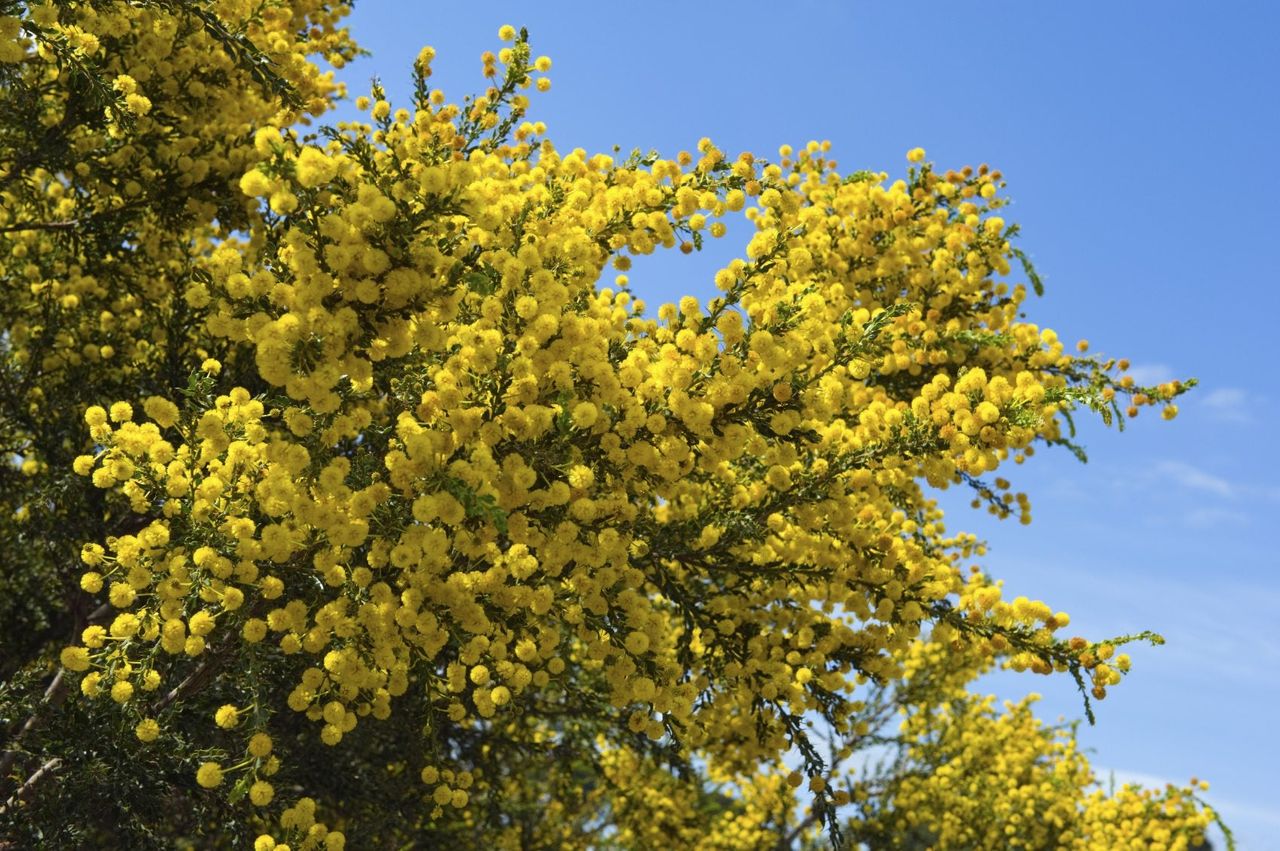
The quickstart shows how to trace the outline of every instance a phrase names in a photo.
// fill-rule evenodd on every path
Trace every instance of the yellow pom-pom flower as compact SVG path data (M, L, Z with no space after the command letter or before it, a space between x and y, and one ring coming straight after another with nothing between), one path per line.
M217 787L223 782L223 769L217 762L209 761L201 764L197 770L196 779L198 784L202 787L210 789Z
M215 722L219 728L228 729L234 728L237 724L239 719L239 713L236 707L230 704L226 704L218 708L215 713Z
M154 741L158 738L161 731L159 724L155 719L148 718L141 721L135 726L134 731L137 738L144 743L149 743Z

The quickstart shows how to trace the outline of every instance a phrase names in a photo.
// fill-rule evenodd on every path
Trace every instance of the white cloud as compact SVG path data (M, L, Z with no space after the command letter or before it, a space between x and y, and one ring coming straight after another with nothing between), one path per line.
M1099 784L1104 788L1110 788L1113 781L1117 790L1126 785L1133 784L1152 789L1161 789L1171 782L1176 786L1185 785L1189 779L1177 783L1161 776L1139 772L1098 766L1094 766L1095 775Z
M1241 528L1249 525L1249 517L1239 512L1223 508L1211 507L1198 507L1187 512L1184 518L1187 525L1201 529L1222 529L1226 527Z
M1071 625L1076 634L1098 636L1130 634L1153 627L1167 639L1167 645L1156 650L1142 650L1141 667L1159 671L1156 681L1200 688L1206 671L1212 671L1216 682L1233 689L1280 694L1280 632L1260 625L1273 623L1280 608L1280 585L1275 584L1269 567L1255 577L1245 573L1253 568L1222 568L1221 573L1206 565L1189 574L1175 563L1159 570L1141 560L1094 563L1089 557L1064 550L1047 559L1020 563L1017 578L1004 571L1011 583L1005 593L1031 593L1073 614ZM1001 575L1002 565L991 565L994 574ZM1106 588L1106 593L1081 590Z
M1168 382L1176 378L1171 366L1161 363L1133 365L1127 374L1132 377L1135 383L1142 386L1150 386Z
M1082 634L1124 634L1155 626L1168 642L1156 652L1144 653L1142 666L1163 671L1164 682L1199 681L1204 671L1213 671L1217 680L1234 688L1276 690L1280 685L1280 638L1257 624L1270 623L1280 603L1280 590L1268 583L1225 577L1215 579L1211 585L1191 577L1162 576L1156 582L1148 571L1120 573L1114 570L1098 573L1074 564L1068 572L1076 583L1107 587L1109 594L1071 624ZM1083 601L1066 594L1053 596L1047 588L1043 596L1070 611L1083 610Z
M1213 418L1221 422L1240 424L1250 424L1257 420L1249 409L1249 405L1259 401L1241 388L1222 387L1213 389L1198 400L1199 405ZM1190 398L1195 399L1194 395Z
M1205 491L1224 497L1234 496L1235 489L1227 480L1204 471L1184 462L1169 460L1158 463L1155 469L1161 476L1171 480L1185 488Z
M1210 391L1201 399L1201 403L1207 407L1214 408L1234 408L1244 403L1248 394L1241 388L1221 387Z

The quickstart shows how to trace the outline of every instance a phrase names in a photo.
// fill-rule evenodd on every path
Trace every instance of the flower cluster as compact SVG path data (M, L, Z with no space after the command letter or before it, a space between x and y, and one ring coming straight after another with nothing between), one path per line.
M857 778L850 772L841 779L865 816L850 823L850 831L877 848L909 848L912 837L926 836L938 848L1058 848L1085 851L1130 847L1185 851L1203 845L1206 832L1218 816L1197 797L1209 785L1193 778L1189 785L1156 790L1130 785L1104 791L1077 745L1075 726L1046 727L1031 713L1038 694L997 707L992 697L981 698L964 691L964 678L955 676L958 664L937 644L915 647L908 663L909 675L890 700L903 716L898 734L885 737L894 743L908 769L889 775L872 770ZM983 663L973 656L971 662L980 671Z
M1052 331L1030 323L998 170L937 171L916 148L905 176L839 172L826 141L779 149L777 161L723 152L708 139L670 158L558 150L529 116L529 90L546 91L551 60L532 56L525 34L503 27L504 48L481 58L489 90L458 105L429 85L433 50L418 55L413 104L395 109L379 87L358 102L370 119L303 135L299 110L197 80L201 57L221 56L177 18L159 18L141 61L103 60L122 109L81 145L89 153L82 191L60 192L68 176L43 176L52 216L92 216L147 192L141 180L162 166L192 193L183 214L211 221L123 277L34 267L29 298L54 311L46 326L15 320L5 331L17 359L41 362L46 391L94 370L72 468L125 526L84 543L81 589L106 598L110 614L60 654L87 699L126 716L139 747L198 740L189 774L199 789L253 806L259 848L343 848L345 833L315 820L317 798L342 818L343 797L297 766L322 758L340 775L382 724L415 730L369 769L423 814L409 829L481 831L481 812L569 782L552 763L563 757L630 792L555 800L536 829L571 846L602 806L617 820L619 841L749 847L820 821L837 836L866 789L842 788L816 751L803 719L819 717L842 742L868 735L865 689L909 680L922 652L981 660L958 670L960 690L981 664L1072 674L1101 699L1129 667L1114 645L1060 636L1070 618L1037 600L1004 600L1000 585L965 564L983 548L971 535L949 533L929 488L967 487L996 514L1030 520L1029 501L996 472L1067 438L1066 416L1084 406L1114 418L1174 399L1186 386L1136 387L1117 362L1070 351ZM891 798L950 845L1003 844L1004 837L973 834L972 808L1085 847L1104 847L1134 812L1152 842L1204 828L1205 814L1185 797L1082 797L1092 779L1073 745L1043 732L1023 703L1004 713L975 698L957 709L907 719L917 751L954 734L959 754L927 780L896 785ZM220 3L217 13L243 30L313 114L341 89L305 58L320 51L338 65L351 48L328 5ZM633 257L724 237L730 215L743 215L752 231L744 253L713 276L720 295L647 309L626 276ZM136 28L147 4L107 4L11 32L0 59L30 50L94 55L88 40ZM1000 764L1026 763L1026 788L953 786L964 805L935 795L948 772L985 771L1001 747ZM741 796L716 810L704 789L668 771L695 762ZM96 156L130 160L138 188L103 189ZM50 232L27 231L2 260L7 281ZM814 818L785 822L806 777ZM517 848L520 832L494 826L483 844ZM278 795L278 772L315 798ZM194 189L211 181L231 194L205 203ZM779 768L793 748L803 756L804 774Z

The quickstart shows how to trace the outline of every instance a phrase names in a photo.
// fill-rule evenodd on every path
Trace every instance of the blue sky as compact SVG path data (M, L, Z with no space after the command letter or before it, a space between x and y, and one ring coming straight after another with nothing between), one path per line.
M1268 3L915 3L829 2L445 4L362 0L350 22L357 39L374 53L340 72L358 95L377 74L397 105L408 105L408 69L423 43L437 47L434 81L454 100L481 88L479 52L496 48L499 24L529 27L535 52L553 57L552 91L535 98L533 111L559 148L690 150L706 134L731 155L745 149L773 158L780 144L829 139L843 170L905 171L904 152L920 144L941 169L988 162L1005 173L1014 202L1005 215L1023 226L1021 243L1045 278L1047 293L1028 307L1031 319L1109 355L1130 357L1144 383L1196 376L1201 383L1172 424L1145 413L1122 435L1087 422L1080 432L1091 462L1082 466L1064 452L1043 452L1012 476L1032 497L1035 521L1028 527L992 521L949 495L949 526L973 531L992 543L984 563L1013 593L1037 597L1073 614L1073 630L1097 637L1153 627L1169 639L1162 649L1134 649L1135 673L1098 708L1098 726L1081 731L1099 770L1149 782L1203 777L1245 851L1280 848L1279 741L1274 730L1280 696L1280 583L1269 529L1280 506L1280 452L1268 426L1280 412L1280 386L1265 346L1278 315L1277 211L1265 165L1280 127L1277 111L1279 5ZM744 244L741 225L711 252L643 258L631 273L634 290L651 304L714 292L709 275ZM998 675L987 685L1007 697L1041 691L1045 718L1082 714L1069 679Z

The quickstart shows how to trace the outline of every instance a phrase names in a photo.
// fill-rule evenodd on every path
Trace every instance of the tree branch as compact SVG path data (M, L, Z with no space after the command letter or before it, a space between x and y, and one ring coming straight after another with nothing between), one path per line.
M57 771L61 766L62 762L60 758L52 758L45 763L23 783L21 787L0 807L0 815L4 814L12 807L29 800L36 786L42 781Z
M0 233L6 233L39 230L68 230L77 227L83 223L78 220L65 220L67 221L49 222L34 222L5 226L0 227Z
M11 740L9 747L0 758L0 784L4 781L17 758L20 752L18 748L23 738L43 722L45 708L59 706L65 701L71 690L65 678L65 669L60 667L44 693L41 703ZM87 621L91 622L106 615L111 609L110 603L103 603L88 616Z

